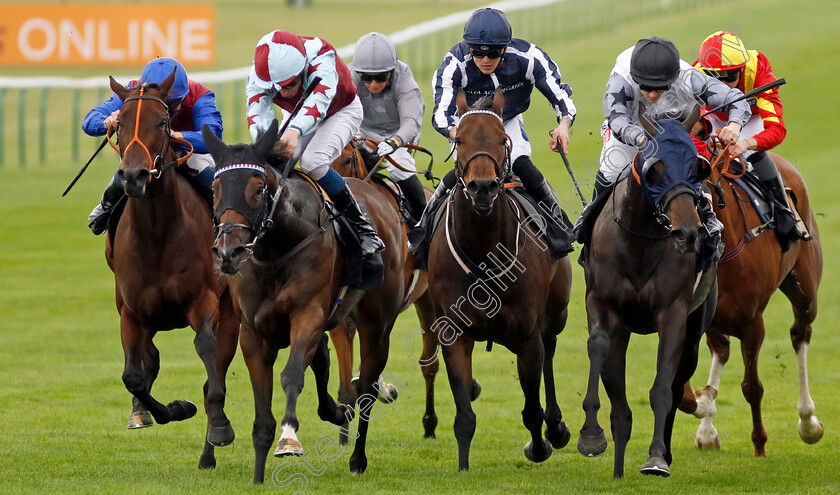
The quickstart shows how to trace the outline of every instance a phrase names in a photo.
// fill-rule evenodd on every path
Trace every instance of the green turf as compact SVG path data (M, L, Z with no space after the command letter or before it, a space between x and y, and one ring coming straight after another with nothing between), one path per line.
M523 400L513 355L497 345L489 355L477 346L473 372L483 385L482 397L474 404L478 422L468 473L457 473L457 450L452 429L454 406L444 371L438 377L438 439L422 440L423 381L418 368L404 354L405 340L418 325L412 310L401 316L393 333L388 371L407 385L371 426L368 444L369 469L363 476L349 476L347 450L333 463L310 461L318 477L297 464L277 474L282 480L293 472L306 476L308 493L693 493L823 493L840 491L836 391L840 383L840 334L830 329L838 327L837 225L840 209L831 125L840 105L833 96L840 53L835 31L839 8L830 0L799 4L775 0L751 1L636 21L604 32L580 33L577 40L544 44L573 88L579 116L573 129L570 159L579 178L585 175L582 163L597 161L604 85L615 56L638 39L653 34L671 37L685 55L709 33L737 25L748 46L767 53L776 74L789 82L781 89L789 137L778 150L798 166L809 184L812 205L818 215L826 261L819 308L809 355L812 396L827 433L816 446L801 443L795 430L797 391L796 361L787 334L792 318L786 299L777 294L764 314L768 330L759 362L764 389L763 415L769 437L767 458L752 457L750 410L739 390L743 371L736 344L722 380L716 422L723 446L720 452L698 452L691 446L698 420L680 414L674 429L672 478L666 480L640 476L637 469L646 458L653 425L647 394L652 384L656 337L633 337L628 360L628 397L635 419L623 481L612 480L612 442L603 457L585 460L573 450L584 418L581 407L588 364L582 274L576 265L569 322L559 341L555 365L559 402L572 432L571 444L538 466L526 460L521 450L529 438L520 420ZM125 429L131 401L120 379L123 361L111 274L104 261L103 239L91 236L84 223L116 163L112 152L108 155L97 163L66 198L58 197L81 164L59 159L42 166L0 168L0 323L0 449L6 458L0 465L0 493L183 493L294 492L298 485L279 489L267 479L282 461L269 458L265 486L252 486L253 451L250 436L254 405L244 363L238 353L228 378L227 412L239 437L232 446L217 450L218 468L209 472L196 469L205 427L203 412L189 421L136 431ZM334 18L288 10L283 2L247 2L275 12L238 19L234 2L221 3L239 26L224 27L235 42L223 48L248 59L253 41L238 39L246 21L255 38L291 18L302 33L321 34L340 46L373 29L387 32L467 6L453 2L426 2L403 18L410 2L371 2L377 9L360 13L346 3L314 1L316 7L335 6ZM153 392L164 402L184 397L200 404L204 370L192 347L192 331L178 330L157 336L163 366ZM534 161L566 198L570 184L560 159L547 150L545 134L555 125L543 97L535 95L525 123L535 147ZM314 380L309 376L299 405L301 442L311 449L318 437L335 432L315 416ZM423 144L434 151L442 174L446 145L425 119ZM695 384L703 384L708 373L709 355L703 347ZM276 380L274 414L282 416L283 395ZM608 430L609 406L602 393L601 424ZM431 109L429 77L419 80ZM287 353L281 352L276 369L278 375Z

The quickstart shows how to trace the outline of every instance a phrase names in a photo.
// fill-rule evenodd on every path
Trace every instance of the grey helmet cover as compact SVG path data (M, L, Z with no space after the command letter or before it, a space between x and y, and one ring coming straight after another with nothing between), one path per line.
M376 32L372 32L361 37L357 42L354 53L353 68L359 72L369 72L373 73L393 70L397 64L397 57L395 47L393 42L387 35Z

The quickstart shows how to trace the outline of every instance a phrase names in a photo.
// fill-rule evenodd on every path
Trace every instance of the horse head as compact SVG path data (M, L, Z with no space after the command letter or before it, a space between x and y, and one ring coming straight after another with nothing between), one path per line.
M700 183L708 177L710 169L707 162L699 158L689 133L699 117L699 106L695 106L689 116L683 121L663 119L653 123L644 112L643 106L639 109L640 119L648 137L645 143L645 149L635 156L633 167L633 174L642 189L645 198L654 211L657 222L670 231L670 236L681 253L696 253L704 236L708 234L700 220L696 207L702 195Z
M121 159L118 175L124 186L126 194L131 197L142 197L146 191L146 186L152 178L160 175L164 168L185 161L186 157L168 164L164 164L165 157L174 155L170 149L170 114L166 100L174 80L175 71L159 85L154 83L140 84L128 89L110 77L110 86L123 102L118 118L117 132L119 144L118 148L112 141L111 146L120 153Z
M460 91L456 101L459 119L454 147L457 153L456 166L456 174L460 184L471 203L472 209L482 216L490 215L509 172L509 155L508 139L502 123L502 111L504 104L502 91L497 89L492 100L488 97L481 98L471 107L467 106L465 93Z
M361 179L365 179L368 174L368 170L357 145L352 139L344 148L340 154L329 166L343 177L352 177Z
M213 257L222 272L230 275L238 272L242 262L248 258L255 243L269 220L270 200L270 189L276 186L275 175L266 169L265 162L277 138L278 124L275 119L267 131L252 145L242 143L228 146L205 125L202 129L203 136L216 165L215 177L212 185L214 196L214 223L216 227L216 237L212 250Z

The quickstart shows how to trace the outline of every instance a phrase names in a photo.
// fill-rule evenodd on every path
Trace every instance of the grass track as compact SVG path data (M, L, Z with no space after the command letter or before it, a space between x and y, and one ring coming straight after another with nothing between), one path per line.
M438 378L438 440L422 440L423 384L418 368L403 353L403 343L418 321L409 311L399 319L393 335L388 370L407 385L399 397L371 427L368 445L369 469L362 477L348 476L348 451L332 464L312 463L321 476L307 475L307 493L519 493L542 490L554 493L823 493L840 491L836 391L840 385L840 348L837 264L840 172L833 166L838 147L829 130L840 107L833 96L840 53L835 27L839 7L829 0L801 3L748 0L735 5L653 19L571 41L544 45L572 86L579 114L573 133L570 158L580 179L584 163L598 160L602 89L616 54L643 36L657 34L673 38L685 57L708 33L736 25L749 46L766 52L778 76L789 80L782 92L789 137L778 150L796 163L809 183L812 204L818 213L826 261L819 313L809 354L811 391L826 432L820 443L808 447L796 435L796 362L786 331L792 319L786 300L777 294L765 314L768 330L759 363L765 390L763 414L769 437L766 459L752 458L749 409L739 390L742 369L736 345L722 380L716 423L723 445L721 452L697 453L691 445L698 421L680 414L675 425L673 476L667 480L642 477L637 470L646 457L653 422L646 396L652 383L656 338L638 336L631 340L627 395L635 416L624 481L611 480L613 444L602 458L584 459L573 450L583 418L581 407L587 365L582 273L576 268L569 324L559 339L555 367L560 405L573 434L570 445L539 466L526 461L521 451L529 436L521 424L522 397L513 356L498 345L490 355L477 347L473 368L484 389L474 407L478 420L469 473L458 473L452 423L454 408L444 372ZM56 163L24 169L8 166L0 170L0 366L0 449L6 457L0 468L0 493L251 493L292 492L299 487L251 486L253 401L244 364L238 354L228 379L227 411L239 437L233 446L217 450L218 469L204 473L196 469L205 423L203 413L189 421L137 431L125 430L130 399L120 380L122 360L111 275L103 260L103 240L91 236L83 224L114 164L113 155L105 155L66 198L58 197L80 164ZM308 33L323 32L338 47L373 29L389 32L442 12L470 8L450 2L435 3L434 12L411 11L411 19L396 15L387 2L371 2L380 7L373 13L335 7L335 16L304 15L276 6L276 16L249 17L254 39L269 29L286 26L281 17ZM185 397L199 404L204 372L192 346L192 331L173 331L156 338L163 359L154 391L164 401ZM525 121L536 150L534 160L561 194L570 186L560 159L544 149L545 134L554 122L542 97L536 94ZM309 377L300 403L301 439L306 446L333 430L315 417L314 381ZM230 25L230 55L220 55L220 68L236 67L249 57L253 43L236 37L243 27ZM424 143L442 160L445 144L425 121ZM710 359L703 348L695 384L705 381ZM277 381L274 413L280 416L283 400ZM608 402L603 397L602 426L609 425ZM317 9L348 3L313 0ZM420 82L431 110L430 89L425 76ZM220 13L233 13L233 2L220 2ZM283 2L247 2L265 9ZM268 473L283 464L274 458L268 460ZM299 465L280 473L307 473ZM286 357L281 351L277 374ZM402 13L409 2L397 2Z

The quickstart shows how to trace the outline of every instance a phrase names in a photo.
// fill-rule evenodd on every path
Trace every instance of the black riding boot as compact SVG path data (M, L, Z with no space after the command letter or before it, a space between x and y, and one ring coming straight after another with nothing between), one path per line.
M94 235L99 235L103 233L107 230L110 217L111 210L124 194L124 190L122 184L116 177L112 178L103 194L100 204L96 206L89 216L89 227L92 231Z
M432 227L430 224L435 212L441 204L441 200L448 196L450 190L456 186L457 180L454 169L448 172L439 183L432 196L428 201L416 226L408 233L409 243L409 249L415 256L415 267L421 269L426 269L428 250L428 241L427 237Z
M766 186L773 196L775 204L774 211L776 232L780 242L783 252L787 251L791 242L798 240L810 240L811 238L804 225L799 222L790 204L779 172L771 158L763 150L752 154L748 158L762 183Z
M701 187L701 195L698 205L698 211L700 220L708 231L708 236L704 238L701 242L700 252L698 253L696 271L704 271L721 260L723 252L724 246L721 240L721 235L724 225L717 218L712 206L711 199L711 193L705 185Z
M379 237L367 217L361 210L359 205L349 188L346 185L339 193L331 196L335 205L341 214L348 220L355 232L361 245L362 257L367 258L383 250L385 246L383 242Z
M541 214L546 222L546 237L553 260L560 259L573 250L574 236L570 222L561 208L553 192L541 173L534 165L529 156L522 156L513 161L513 171L520 179L526 191L537 203Z
M411 177L397 182L407 202L410 215L414 221L411 227L414 228L417 224L427 204L424 188L417 175L412 175Z

